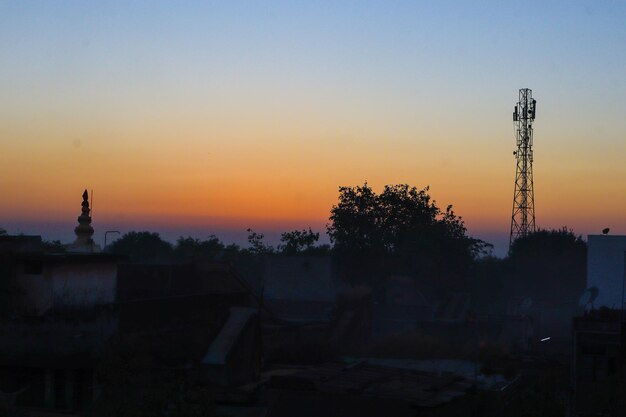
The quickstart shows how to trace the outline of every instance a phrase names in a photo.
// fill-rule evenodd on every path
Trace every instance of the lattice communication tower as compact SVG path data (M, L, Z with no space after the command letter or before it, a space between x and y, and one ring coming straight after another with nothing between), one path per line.
M532 89L519 89L519 100L513 111L513 120L515 124L517 150L513 152L516 159L516 173L510 235L510 245L519 237L523 237L535 231L535 215L533 173L533 125L536 115L537 102L532 97Z

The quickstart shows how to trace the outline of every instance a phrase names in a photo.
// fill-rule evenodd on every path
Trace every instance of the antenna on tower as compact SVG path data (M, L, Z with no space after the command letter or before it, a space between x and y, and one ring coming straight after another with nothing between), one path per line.
M517 149L514 153L516 160L516 173L511 223L510 236L510 246L519 237L523 237L535 231L535 210L534 203L533 164L533 125L536 115L537 102L532 96L532 89L519 89L519 100L514 108L513 119L515 124Z

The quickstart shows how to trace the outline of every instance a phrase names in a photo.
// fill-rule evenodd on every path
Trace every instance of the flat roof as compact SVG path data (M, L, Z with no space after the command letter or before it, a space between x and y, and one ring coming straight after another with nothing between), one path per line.
M20 258L27 260L38 260L47 263L60 263L64 262L87 263L120 262L128 261L128 257L124 255L108 253L74 253L70 252L48 253L42 252L44 253L25 254Z

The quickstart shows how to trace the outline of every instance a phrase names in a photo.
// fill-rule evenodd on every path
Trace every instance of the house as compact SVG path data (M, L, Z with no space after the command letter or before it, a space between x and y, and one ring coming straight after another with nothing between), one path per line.
M117 273L117 269L120 262L125 260L125 256L103 253L42 253L25 254L15 258L15 279L22 295L18 309L20 314L32 316L41 316L50 311L65 309L70 310L90 308L115 302Z
M597 299L593 301L595 307L603 307L620 309L624 300L624 280L626 276L626 236L612 235L589 235L587 238L588 249L587 256L587 288L595 287L598 291Z
M573 416L601 416L608 415L623 416L626 409L626 324L622 311L602 308L597 310L593 310L573 320L572 389L573 395L571 403Z

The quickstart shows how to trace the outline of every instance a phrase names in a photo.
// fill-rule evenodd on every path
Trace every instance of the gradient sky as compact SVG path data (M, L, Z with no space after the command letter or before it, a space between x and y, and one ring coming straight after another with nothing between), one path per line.
M535 130L535 174L537 225L544 227L570 226L579 234L596 233L604 227L626 235L626 1L462 1L162 2L0 1L0 225L13 233L35 233L51 239L71 240L83 188L94 189L94 224L99 242L105 229L151 229L172 238L184 233L200 237L213 233L240 242L248 226L275 236L278 231L309 226L322 231L340 186L368 182L378 190L387 183L408 183L421 187L431 185L431 194L442 207L453 204L473 235L495 242L502 254L508 240L515 168L512 111L520 87L531 87L539 104Z

